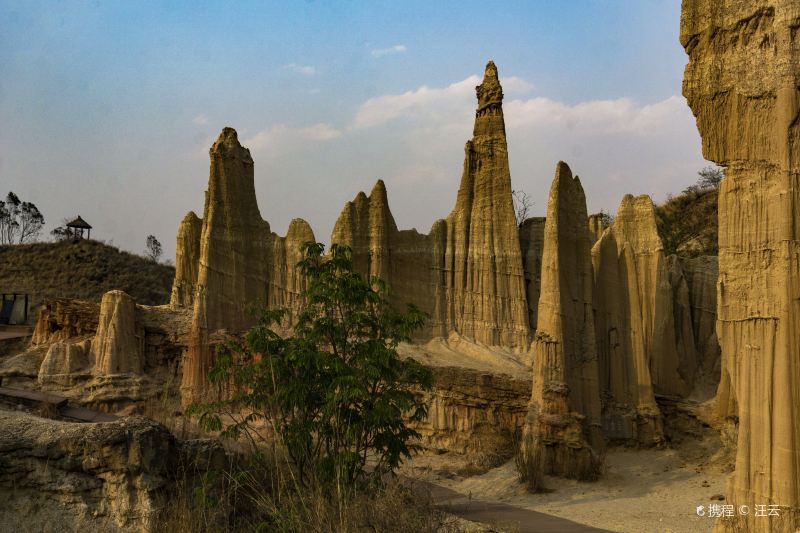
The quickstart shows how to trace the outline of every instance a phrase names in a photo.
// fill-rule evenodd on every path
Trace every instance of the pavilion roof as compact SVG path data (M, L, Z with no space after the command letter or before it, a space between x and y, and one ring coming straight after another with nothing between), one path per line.
M66 224L67 227L85 229L92 229L92 226L87 223L79 214L77 218Z

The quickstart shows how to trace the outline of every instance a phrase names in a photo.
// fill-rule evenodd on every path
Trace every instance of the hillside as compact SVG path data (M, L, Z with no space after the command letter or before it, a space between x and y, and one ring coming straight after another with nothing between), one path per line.
M128 293L140 304L155 305L168 304L175 267L156 263L145 258L93 240L67 241L0 246L0 293L18 292L31 294L33 306L48 298L61 297L99 301L104 293L113 289L119 289Z
M658 231L664 245L665 253L691 257L701 255L718 255L718 195L719 189L715 187L690 188L678 195L669 197L664 203L655 206Z

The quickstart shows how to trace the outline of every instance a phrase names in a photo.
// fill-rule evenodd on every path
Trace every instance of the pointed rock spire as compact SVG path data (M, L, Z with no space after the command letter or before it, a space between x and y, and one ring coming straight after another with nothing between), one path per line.
M522 456L526 465L526 476L531 488L538 489L543 473L587 480L597 478L603 442L600 414L600 401L592 303L593 280L590 254L591 238L588 225L584 191L577 177L573 178L569 166L559 161L550 191L544 234L541 281L536 332L533 345L534 358L532 394L524 431Z

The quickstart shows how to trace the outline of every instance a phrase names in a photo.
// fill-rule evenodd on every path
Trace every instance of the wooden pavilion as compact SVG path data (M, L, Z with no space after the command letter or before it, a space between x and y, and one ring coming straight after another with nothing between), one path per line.
M75 219L66 224L67 228L72 228L74 237L84 238L84 230L88 231L87 232L86 238L89 239L92 226L87 223L79 214Z

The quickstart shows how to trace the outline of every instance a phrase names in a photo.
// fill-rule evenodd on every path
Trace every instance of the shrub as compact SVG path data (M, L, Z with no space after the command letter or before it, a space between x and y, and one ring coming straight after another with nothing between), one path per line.
M368 281L354 270L351 249L334 245L328 258L322 256L324 245L309 243L303 249L304 258L298 265L306 280L300 312L291 334L284 337L273 329L285 317L285 310L261 310L258 323L241 342L232 342L219 352L210 377L221 399L213 403L190 406L190 414L199 415L203 429L222 432L225 437L245 437L256 446L276 436L291 460L302 486L324 486L342 502L368 486L381 484L385 474L392 473L415 448L411 441L420 435L406 423L423 419L427 414L426 407L414 392L414 388L431 389L432 373L413 359L400 359L396 349L399 342L409 340L412 333L423 324L426 315L410 304L404 314L391 307L386 298L387 286L376 277ZM261 434L264 421L273 435Z

